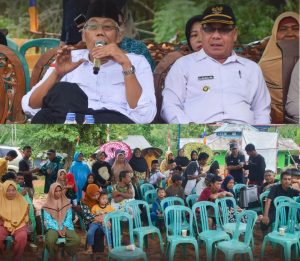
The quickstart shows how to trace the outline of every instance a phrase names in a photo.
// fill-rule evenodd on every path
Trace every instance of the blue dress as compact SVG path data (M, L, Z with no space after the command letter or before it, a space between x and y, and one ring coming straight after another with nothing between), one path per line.
M71 166L70 171L74 176L77 188L77 199L78 203L81 199L82 197L82 190L84 186L86 183L88 174L92 173L91 172L88 166L85 162L79 161L78 162L78 158L81 153L82 152L75 152L72 165Z

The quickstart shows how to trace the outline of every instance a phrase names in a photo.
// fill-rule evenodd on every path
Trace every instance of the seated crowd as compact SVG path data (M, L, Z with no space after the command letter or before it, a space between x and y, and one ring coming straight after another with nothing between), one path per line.
M11 172L1 173L0 194L0 255L4 251L6 237L13 236L13 244L14 260L22 260L28 233L36 230L36 219L32 200L34 187L28 190L24 178L32 182L33 177L32 173L45 176L45 192L47 196L46 201L43 205L41 211L45 237L45 246L51 259L55 259L57 243L57 239L65 239L65 251L72 256L76 255L80 241L74 225L79 221L81 227L86 233L86 240L87 244L85 254L91 254L104 251L105 245L104 236L111 238L114 227L109 223L104 227L104 219L107 214L118 211L128 212L126 205L137 199L146 201L150 207L150 216L153 223L164 231L165 224L164 213L168 203L162 205L162 201L167 198L178 198L191 208L197 202L218 202L221 198L226 198L226 212L229 222L236 222L238 212L243 213L241 195L235 189L235 184L241 184L257 187L257 197L262 193L269 192L259 211L260 215L257 220L260 224L262 232L266 233L275 220L276 212L274 201L277 197L282 196L296 199L300 204L300 179L295 179L290 171L283 171L280 176L280 180L275 180L275 173L270 170L264 170L263 178L257 177L258 173L252 173L252 186L250 178L246 182L244 172L242 180L239 171L230 173L233 169L230 164L237 166L236 170L241 170L240 166L248 166L244 169L251 170L251 164L257 169L257 158L262 159L261 155L253 153L254 145L248 144L245 149L250 155L250 161L246 163L236 144L232 143L226 159L232 159L243 158L242 162L233 163L228 160L227 168L229 173L224 177L220 173L217 161L208 166L209 155L204 152L190 158L185 156L184 149L179 149L176 159L169 150L159 169L159 160L153 160L150 167L137 147L130 161L126 159L124 150L116 150L115 157L111 161L112 165L106 161L106 152L100 152L86 163L82 152L76 152L69 171L64 170L61 158L56 155L54 150L48 150L48 161L39 169L21 169L17 175ZM209 229L216 229L216 213L208 207L208 219ZM16 151L9 151L3 162L8 162L16 157ZM28 156L28 163L31 152L30 146L26 146L23 161ZM155 196L150 199L146 197L145 190L146 186ZM111 250L114 246L114 240L108 240L106 246ZM236 183L235 176L240 178L243 182ZM240 222L247 222L246 215ZM198 153L194 150L191 155ZM28 241L35 241L28 237ZM20 166L25 163L21 161ZM141 215L143 220L143 209Z
M76 39L81 36L81 42L74 46L64 44L58 49L55 61L42 78L22 99L22 110L32 118L32 123L65 123L67 111L76 113L76 121L82 124L85 115L93 115L96 123L151 123L158 112L166 123L210 123L221 122L259 124L284 123L287 117L294 122L299 122L299 89L297 83L299 76L296 65L290 81L291 87L283 86L283 69L282 54L277 42L283 41L294 42L299 40L299 14L292 12L285 12L276 19L271 36L259 64L237 55L233 48L238 36L237 19L232 9L228 5L218 4L206 8L203 13L188 19L185 33L190 53L176 60L167 75L162 93L163 98L161 111L157 111L157 104L152 71L154 67L152 58L144 44L136 40L126 37L126 19L119 6L114 1L102 0L89 1L83 12L87 19L80 25L81 35L77 33ZM67 44L75 41L63 39ZM65 38L69 35L63 30ZM83 45L86 49L77 49ZM74 23L70 27L74 31Z

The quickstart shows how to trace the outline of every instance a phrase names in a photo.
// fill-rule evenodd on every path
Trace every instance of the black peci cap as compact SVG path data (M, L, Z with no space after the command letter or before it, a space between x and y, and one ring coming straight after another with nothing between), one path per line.
M222 4L217 4L207 8L204 12L202 16L202 24L211 23L220 23L224 24L235 25L236 23L236 18L230 6Z
M92 0L88 7L87 14L87 19L89 19L93 17L98 17L109 18L117 22L118 25L120 25L120 15L121 17L123 16L121 12L114 1L108 0Z

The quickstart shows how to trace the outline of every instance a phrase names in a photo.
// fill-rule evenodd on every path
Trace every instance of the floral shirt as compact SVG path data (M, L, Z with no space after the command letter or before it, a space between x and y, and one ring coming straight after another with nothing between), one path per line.
M61 230L65 227L69 230L74 230L74 226L72 220L72 210L70 207L67 212L64 220L61 226L59 227L57 220L55 220L45 209L44 212L44 218L46 229L50 229L57 230L55 231Z
M82 213L83 221L87 230L89 228L89 224L93 222L96 216L97 215L92 214L91 211L90 207L85 204L82 202L80 202Z

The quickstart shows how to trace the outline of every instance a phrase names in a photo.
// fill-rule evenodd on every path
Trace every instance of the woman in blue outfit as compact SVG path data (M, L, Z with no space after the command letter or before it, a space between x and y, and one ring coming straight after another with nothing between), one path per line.
M91 172L86 162L83 162L83 154L80 152L75 152L72 165L71 166L70 171L74 176L77 188L77 201L78 203L81 199L82 197L82 190L87 181L87 177Z

